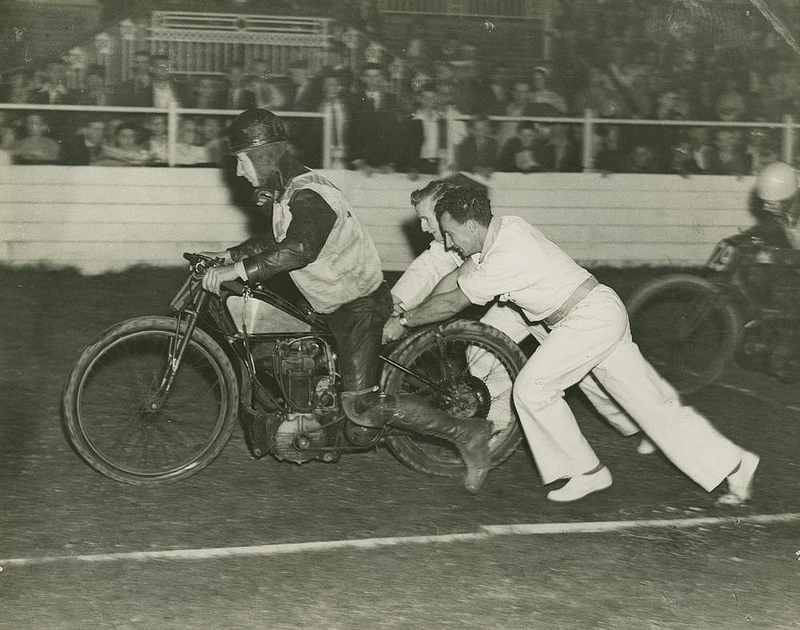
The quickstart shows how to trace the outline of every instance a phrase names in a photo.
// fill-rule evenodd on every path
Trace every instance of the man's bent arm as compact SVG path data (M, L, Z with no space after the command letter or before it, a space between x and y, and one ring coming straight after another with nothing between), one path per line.
M458 313L469 305L470 300L457 285L453 290L432 295L419 306L404 313L406 325L413 327L444 320Z
M423 302L442 278L458 267L458 257L446 251L442 245L435 242L414 260L390 290L396 303L399 303L403 310L414 308Z
M467 259L458 267L441 279L431 292L431 295L450 292L457 288L458 288L458 279L461 275L475 269L475 264L471 259Z

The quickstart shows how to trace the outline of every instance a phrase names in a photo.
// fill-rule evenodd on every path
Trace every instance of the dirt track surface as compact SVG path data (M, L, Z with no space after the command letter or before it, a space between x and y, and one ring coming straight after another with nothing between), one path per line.
M525 449L492 473L481 495L469 496L453 479L425 477L402 466L384 450L345 457L337 464L310 463L303 466L250 458L239 431L214 464L186 482L149 487L124 486L94 473L70 450L60 426L60 394L67 373L82 348L107 325L131 316L163 313L183 273L149 269L90 278L63 271L0 269L2 313L0 320L0 479L0 558L35 558L157 550L198 549L361 538L475 532L480 525L729 516L730 522L701 528L646 529L610 534L497 537L481 541L212 560L116 560L105 563L66 561L4 568L0 575L0 629L187 628L661 628L800 628L800 608L796 596L800 565L800 524L750 525L735 516L800 512L797 445L800 434L800 388L732 366L721 382L688 400L734 441L762 455L752 505L731 509L714 508L713 499L659 456L637 456L635 439L622 439L599 420L575 394L570 397L586 435L615 476L612 489L567 506L549 503ZM598 276L623 294L655 272L597 270Z

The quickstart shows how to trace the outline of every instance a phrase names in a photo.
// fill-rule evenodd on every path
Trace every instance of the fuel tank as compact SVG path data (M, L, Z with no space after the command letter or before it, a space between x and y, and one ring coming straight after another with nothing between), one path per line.
M306 333L312 331L311 324L270 303L266 302L254 297L245 298L240 296L229 296L225 303L228 310L238 331L254 334Z

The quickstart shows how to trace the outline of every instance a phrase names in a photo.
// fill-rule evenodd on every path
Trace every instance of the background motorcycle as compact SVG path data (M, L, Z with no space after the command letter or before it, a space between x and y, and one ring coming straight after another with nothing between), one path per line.
M708 260L703 275L675 274L656 279L642 286L627 301L632 333L644 356L682 393L691 393L717 380L732 356L744 367L769 372L786 381L797 381L800 377L800 252L771 244L760 238L745 233L721 240Z
M259 285L250 287L238 282L225 283L220 297L201 290L203 273L221 262L198 254L183 254L190 264L189 276L171 303L174 315L134 317L109 327L85 348L68 377L62 400L65 432L74 449L92 468L117 481L136 484L181 480L200 471L220 454L240 420L250 452L257 458L271 453L277 459L300 463L315 460L336 462L342 453L365 451L384 443L396 457L409 466L429 474L454 476L463 474L463 462L449 443L423 436L407 434L391 429L368 429L351 423L340 407L340 380L334 339L320 318ZM496 431L490 441L491 462L495 467L508 458L520 444L522 433L510 407L510 386L526 359L521 349L503 334L479 322L456 319L418 330L398 342L384 359L383 388L386 393L413 392L456 417L491 417Z

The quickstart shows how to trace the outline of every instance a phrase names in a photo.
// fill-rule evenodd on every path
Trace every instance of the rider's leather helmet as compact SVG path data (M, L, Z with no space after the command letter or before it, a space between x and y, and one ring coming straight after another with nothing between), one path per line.
M798 191L798 175L794 168L784 162L779 161L768 165L757 174L755 187L757 196L765 202L778 202L786 200L794 196Z
M253 108L242 112L231 122L228 131L228 135L231 154L239 153L265 145L288 141L288 137L284 127L279 118L269 110Z

